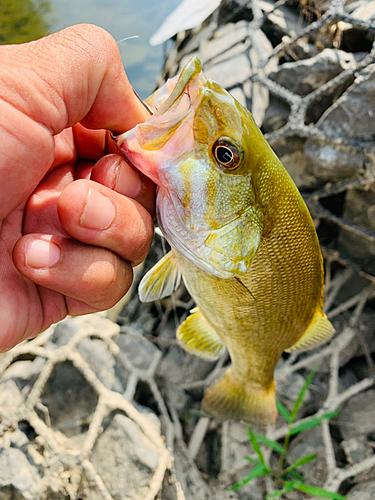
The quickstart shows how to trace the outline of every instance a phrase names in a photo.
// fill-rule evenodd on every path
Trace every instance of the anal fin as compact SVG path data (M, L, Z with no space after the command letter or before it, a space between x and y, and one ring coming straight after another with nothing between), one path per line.
M335 329L326 316L321 310L317 310L314 315L312 320L308 327L304 333L296 343L288 349L285 350L288 352L300 352L308 350L314 348L330 339L334 333Z
M179 327L176 335L180 344L187 352L203 358L212 360L216 359L222 355L225 349L225 348L219 336L215 331L208 323L200 312L198 307L197 307L190 312L192 313Z
M245 422L263 427L276 421L277 415L275 385L273 380L268 388L252 385L235 377L231 369L228 369L223 376L206 391L202 404L202 409L209 414L221 420L228 419Z
M141 302L148 302L163 298L171 295L175 289L179 286L181 278L181 270L173 251L169 251L153 268L150 269L142 279L138 291Z

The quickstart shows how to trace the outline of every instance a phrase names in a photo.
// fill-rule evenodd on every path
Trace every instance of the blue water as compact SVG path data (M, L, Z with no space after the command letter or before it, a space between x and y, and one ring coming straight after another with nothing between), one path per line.
M154 90L156 78L161 69L163 61L163 46L151 47L148 42L149 38L158 28L170 12L179 4L182 0L160 0L153 2L149 0L113 0L109 2L105 0L50 0L52 11L51 31L54 32L74 24L83 23L91 23L102 27L111 33L117 42L128 36L139 35L138 39L121 42L119 46L123 63L129 78L133 86L142 98L146 98Z

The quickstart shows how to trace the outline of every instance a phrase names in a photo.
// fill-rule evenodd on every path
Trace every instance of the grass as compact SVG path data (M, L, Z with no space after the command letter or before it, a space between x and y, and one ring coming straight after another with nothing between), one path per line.
M230 488L230 491L238 490L256 478L263 476L271 476L277 489L270 494L266 496L266 500L281 497L287 498L287 494L293 490L297 490L315 497L336 500L346 500L346 497L313 485L306 484L304 480L303 475L299 470L300 467L314 461L318 455L314 454L307 455L300 458L292 464L287 466L285 464L285 459L289 446L291 437L321 424L322 420L329 419L338 414L339 410L323 414L319 417L314 417L300 424L295 424L295 420L306 393L314 377L316 369L312 370L299 394L291 413L279 402L277 403L278 411L286 421L288 425L288 430L283 445L268 438L262 434L254 434L248 426L249 438L257 458L245 457L253 466L248 476L238 482ZM264 445L277 453L279 457L277 467L273 468L266 460L261 449L260 445Z

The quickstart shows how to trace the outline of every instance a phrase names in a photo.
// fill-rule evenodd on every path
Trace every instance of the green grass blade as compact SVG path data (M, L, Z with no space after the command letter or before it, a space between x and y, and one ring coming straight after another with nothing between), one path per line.
M300 484L300 481L285 481L283 490L277 490L270 494L266 496L266 499L277 498L286 493L291 492L294 488L295 490L296 485Z
M245 459L251 463L256 464L254 465L258 465L260 463L259 460L253 458L248 456L245 456L244 459Z
M285 469L282 473L282 475L288 474L289 473L301 466L306 464L309 463L317 458L317 454L310 454L299 459L291 465Z
M277 407L278 411L284 418L288 423L290 422L291 418L290 414L286 408L281 402L277 401Z
M247 477L241 480L234 485L230 488L229 487L229 491L235 491L241 488L248 483L253 479L260 476L264 476L269 474L271 472L269 468L261 464L259 464L253 468Z
M304 385L299 394L290 416L290 423L294 421L298 412L300 408L306 393L315 375L316 369L317 371L317 365L310 373L307 378Z
M255 437L257 441L280 453L282 453L283 449L283 447L277 442L269 439L263 435L259 434L255 434Z
M292 471L288 473L291 477L296 478L294 479L298 481L296 482L303 482L304 478L302 474L295 470Z
M323 420L329 419L339 414L340 410L339 409L334 411L322 415L322 416L318 417L314 417L305 422L298 424L295 426L291 428L290 433L292 435L296 434L314 427L320 425Z
M273 493L269 494L265 497L266 499L266 500L270 499L277 498L281 497L285 492L284 488L283 490L275 490Z
M321 488L304 484L299 484L295 486L295 488L303 492L322 498L327 498L333 500L347 500L347 498L337 493L328 491Z
M248 426L248 431L251 443L256 454L258 455L259 459L259 460L264 467L266 466L264 457L257 441L255 436L252 432L250 428Z

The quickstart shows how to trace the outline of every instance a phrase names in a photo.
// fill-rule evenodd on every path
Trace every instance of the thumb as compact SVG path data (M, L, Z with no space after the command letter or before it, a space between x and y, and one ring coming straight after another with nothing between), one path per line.
M77 25L31 43L0 47L0 58L2 62L0 72L0 178L6 180L6 191L0 195L0 220L26 200L51 166L54 158L54 135L80 121L88 128L104 128L119 132L128 130L149 116L134 94L124 71L116 42L106 30L90 25Z

